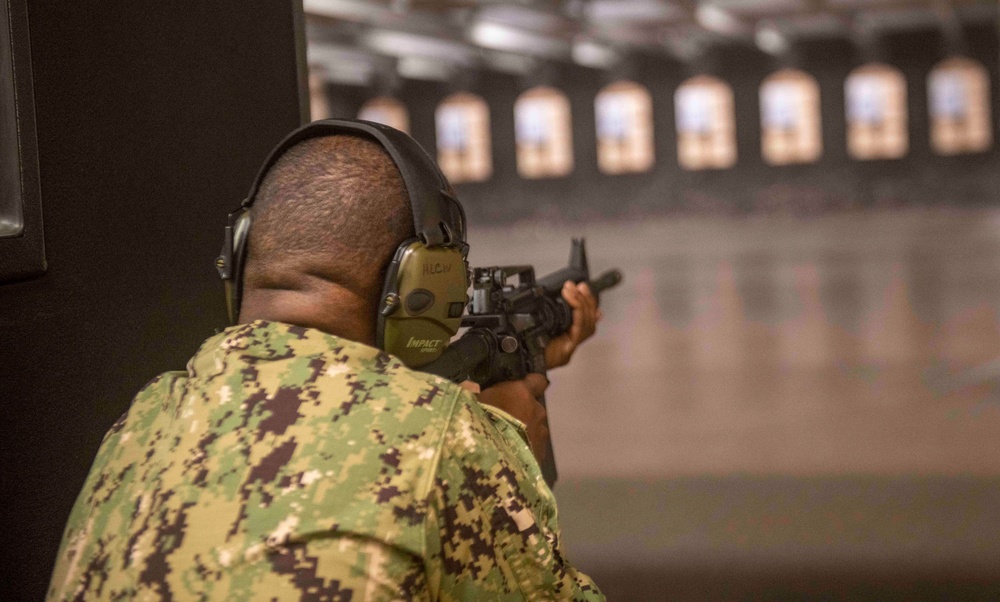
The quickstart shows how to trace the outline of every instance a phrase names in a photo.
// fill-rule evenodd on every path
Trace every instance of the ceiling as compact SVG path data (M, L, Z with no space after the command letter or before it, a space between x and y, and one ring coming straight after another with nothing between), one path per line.
M713 45L734 41L749 43L770 54L783 55L801 39L836 36L850 38L859 44L890 31L939 28L948 36L959 35L962 22L998 20L1000 12L996 1L968 0L658 0L303 0L307 21L309 65L326 80L364 86L387 73L410 79L447 80L460 70L474 69L517 74L531 73L541 62L568 62L599 69L611 69L631 53L662 53L684 62L695 58Z

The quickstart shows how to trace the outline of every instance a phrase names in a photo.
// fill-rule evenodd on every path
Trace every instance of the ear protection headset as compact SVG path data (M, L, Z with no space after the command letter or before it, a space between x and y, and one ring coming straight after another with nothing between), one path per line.
M400 358L409 367L418 367L437 359L458 329L466 302L469 283L464 209L450 191L447 181L435 163L417 142L402 132L381 124L358 120L328 119L314 122L295 130L274 148L257 174L247 196L236 210L229 215L222 252L216 261L216 267L225 285L228 311L232 324L238 320L243 289L243 279L251 221L250 209L266 175L283 154L298 143L311 138L334 135L353 135L369 138L379 143L391 157L400 173L409 199L416 237L400 243L388 265L376 319L376 346Z

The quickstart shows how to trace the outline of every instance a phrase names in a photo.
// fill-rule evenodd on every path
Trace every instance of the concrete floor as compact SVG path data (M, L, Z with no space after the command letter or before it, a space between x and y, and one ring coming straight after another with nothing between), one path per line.
M1000 211L907 210L810 218L685 218L571 226L524 224L511 229L470 228L473 265L533 263L541 275L564 265L572 235L586 235L592 272L619 266L626 281L601 299L607 319L569 366L553 373L548 398L556 455L562 480L557 492L571 558L601 575L623 599L788 599L823 591L874 599L917 590L954 599L994 593L1000 585L1000 396ZM676 576L688 589L672 590L655 575Z

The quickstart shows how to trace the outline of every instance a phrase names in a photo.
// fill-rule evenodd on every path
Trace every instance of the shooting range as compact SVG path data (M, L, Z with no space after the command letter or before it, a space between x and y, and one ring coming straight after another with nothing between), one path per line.
M221 1L180 7L161 3L86 5L0 0L0 144L0 375L0 395L5 409L4 484L8 520L1 599L39 600L45 592L66 519L103 436L142 385L162 371L181 369L203 340L226 324L222 288L214 269L227 213L239 203L266 152L297 124L327 117L359 117L407 131L437 159L467 211L471 266L533 265L539 277L566 266L573 237L584 237L592 275L617 267L624 281L601 295L602 323L569 365L549 373L548 409L559 479L555 488L566 554L614 600L1000 599L1000 128L1000 9L995 2L910 0L462 0L302 0L267 3Z

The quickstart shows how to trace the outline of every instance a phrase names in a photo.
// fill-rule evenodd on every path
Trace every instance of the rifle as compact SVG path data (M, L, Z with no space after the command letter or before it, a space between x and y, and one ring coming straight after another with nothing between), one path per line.
M461 326L468 329L460 338L449 345L438 359L419 369L458 382L473 380L484 389L500 382L524 378L529 373L546 374L544 353L546 345L554 338L566 332L572 324L572 309L561 296L562 287L567 280L577 283L588 282L592 292L599 300L599 293L618 284L622 277L619 270L609 270L594 281L590 279L584 239L573 239L568 267L559 270L536 280L532 265L474 268L472 272L473 292L468 314L462 318ZM551 486L558 479L550 436L546 457L541 468L546 482ZM507 282L516 275L517 285Z

